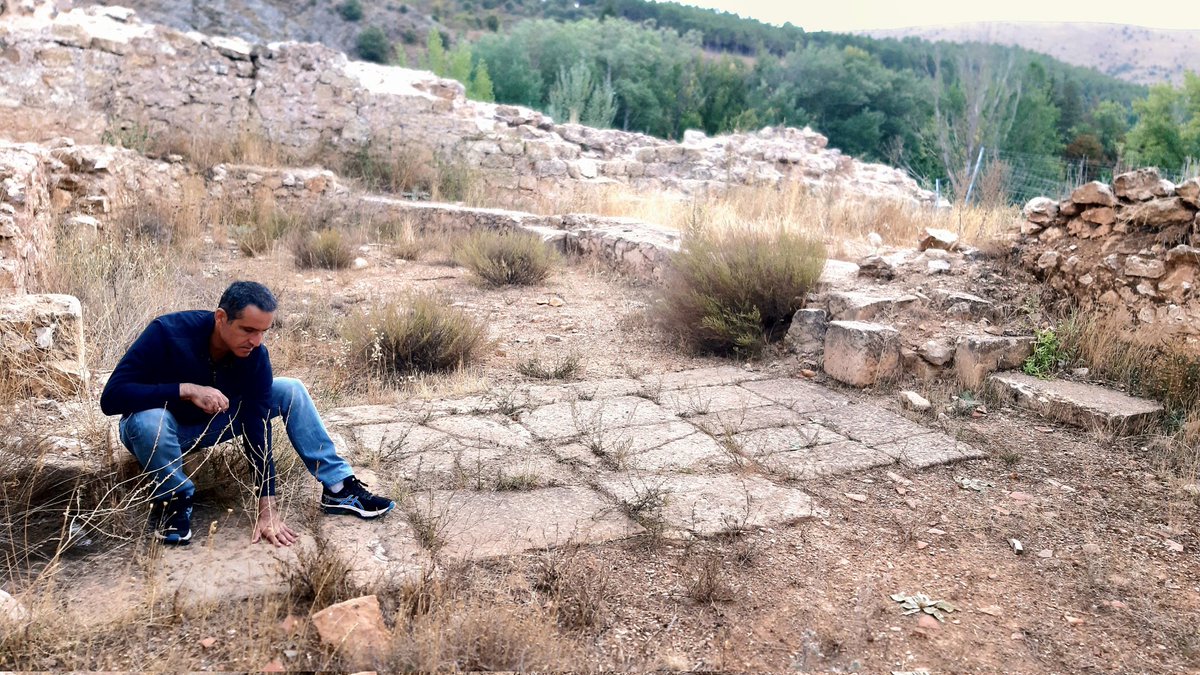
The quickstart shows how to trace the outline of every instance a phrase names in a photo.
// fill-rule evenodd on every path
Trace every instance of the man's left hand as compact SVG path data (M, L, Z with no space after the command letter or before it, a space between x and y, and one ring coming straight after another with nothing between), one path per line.
M289 546L299 540L299 535L285 524L282 518L276 512L273 502L273 498L264 497L260 499L258 518L255 523L251 543L257 543L260 539L264 539L278 547Z

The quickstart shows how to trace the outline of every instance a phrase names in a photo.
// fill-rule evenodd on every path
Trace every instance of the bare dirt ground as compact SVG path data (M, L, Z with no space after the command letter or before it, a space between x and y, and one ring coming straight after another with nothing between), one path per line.
M992 456L926 470L881 469L797 483L828 515L796 525L710 539L672 540L650 535L608 544L521 555L462 567L447 564L439 580L384 599L385 615L408 628L408 642L421 643L418 619L446 610L455 618L432 624L443 642L472 641L473 651L422 661L427 648L398 647L397 668L463 668L785 670L816 672L1184 672L1200 670L1200 497L1172 473L1149 439L1113 440L1066 429L1004 408L979 417L903 414L966 439ZM322 410L367 402L404 402L427 396L461 396L530 380L515 370L523 360L580 358L585 380L630 377L729 363L686 355L655 329L648 313L654 290L586 263L571 262L541 286L495 290L477 285L463 269L437 264L435 254L418 263L395 261L377 248L365 254L372 265L356 271L297 270L285 253L251 261L223 249L205 253L196 287L214 293L235 277L267 282L280 294L282 326L269 344L278 374L305 378ZM37 632L1 644L0 666L15 669L122 669L255 670L274 665L293 670L341 669L344 665L320 646L304 617L315 598L292 588L278 600L231 601L202 612L176 610L162 597L118 628L66 638ZM435 291L489 324L495 344L482 365L461 375L423 378L396 392L347 376L345 348L335 339L340 318L372 303ZM59 584L85 577L137 578L139 564L153 564L153 553L120 560L100 552L66 557ZM936 626L902 614L894 594L926 593L957 608ZM777 351L749 367L779 375L798 375L802 363ZM842 392L898 411L888 392ZM951 388L925 392L944 408ZM490 627L473 633L463 628L472 616ZM980 491L959 486L958 477L976 479ZM1025 552L1016 554L1009 540L1019 539Z

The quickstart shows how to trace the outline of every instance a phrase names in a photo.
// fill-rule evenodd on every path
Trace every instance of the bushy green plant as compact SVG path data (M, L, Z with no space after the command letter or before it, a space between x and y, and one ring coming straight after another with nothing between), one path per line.
M758 355L768 341L781 335L797 310L803 307L806 294L820 276L826 259L826 249L820 241L799 233L783 230L769 231L738 229L718 234L703 231L687 235L680 252L673 257L664 290L658 316L661 325L700 352L748 357Z
M356 51L361 58L367 61L383 64L387 63L392 54L392 46L383 30L376 26L370 26L360 32L356 40Z
M360 314L348 320L343 333L351 346L352 356L374 373L390 381L411 374L446 371L469 365L482 355L488 344L486 325L459 309L448 307L433 296L417 296L403 304L390 304L366 314Z
M353 245L341 231L328 229L301 235L295 238L292 249L297 265L302 268L342 269L350 266L355 257Z
M1062 346L1056 332L1052 329L1037 330L1033 353L1025 361L1022 366L1022 370L1025 374L1043 379L1049 379L1059 368L1060 354Z
M345 21L356 22L363 18L363 9L360 0L346 0L337 6L337 10L339 14Z
M457 262L473 272L493 286L512 285L531 285L544 280L559 262L559 255L536 235L522 232L499 233L491 231L475 232L463 240L455 256Z

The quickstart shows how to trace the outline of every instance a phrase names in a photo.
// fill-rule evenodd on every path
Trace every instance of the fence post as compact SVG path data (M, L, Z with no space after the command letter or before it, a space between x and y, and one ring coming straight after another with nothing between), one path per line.
M985 147L981 145L977 158L974 169L972 173L967 192L964 201L964 205L969 204L976 179L978 175Z

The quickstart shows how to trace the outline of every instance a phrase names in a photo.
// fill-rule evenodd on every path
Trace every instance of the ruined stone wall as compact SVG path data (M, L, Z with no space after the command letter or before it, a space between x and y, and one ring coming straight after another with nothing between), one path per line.
M0 145L0 294L11 292L22 293L37 284L45 259L52 251L52 219L47 210L49 204L47 156L35 146Z
M1022 228L1022 263L1053 288L1077 300L1083 307L1118 313L1139 328L1154 326L1164 336L1200 337L1200 298L1195 289L1200 259L1200 181L1196 177L1177 185L1161 178L1155 169L1143 169L1116 176L1111 185L1095 181L1079 187L1061 204L1044 197L1033 199L1023 209L1027 221Z
M841 188L852 194L930 202L934 197L901 172L886 166L861 163L827 147L825 137L808 129L773 129L711 138L692 131L678 144L632 133L560 124L530 109L468 101L460 84L424 72L350 61L342 54L318 45L292 43L252 45L240 40L180 32L139 22L129 9L94 7L62 13L0 18L0 137L33 142L66 135L81 143L122 141L128 148L150 136L166 134L219 138L255 133L328 167L336 157L370 146L373 151L425 148L480 170L491 189L546 192L577 183L626 183L638 188L694 191L746 184L776 184L782 181Z

